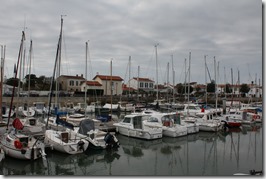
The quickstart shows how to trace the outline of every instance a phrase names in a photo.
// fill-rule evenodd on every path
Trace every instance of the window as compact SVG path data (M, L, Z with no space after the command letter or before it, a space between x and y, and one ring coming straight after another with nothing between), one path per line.
M153 83L149 83L149 88L153 88Z
M148 88L148 83L145 83L145 88Z
M143 88L143 82L140 82L140 88Z
M69 81L69 86L74 86L74 81L72 80Z
M158 122L158 119L155 117L150 117L148 120L148 122Z
M130 123L131 119L132 118L127 117L125 118L124 118L123 122L126 123Z
M78 81L76 81L76 86L79 86Z

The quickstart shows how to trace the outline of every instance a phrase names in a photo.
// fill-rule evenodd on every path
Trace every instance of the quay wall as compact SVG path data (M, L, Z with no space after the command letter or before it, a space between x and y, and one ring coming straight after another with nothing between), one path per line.
M90 104L91 102L100 101L102 106L106 103L116 103L120 101L136 101L136 99L137 98L124 96L124 97L117 96L113 96L112 98L109 96L101 96L96 99L92 97L87 97L87 103ZM49 98L47 96L43 97L18 97L20 98L14 97L13 100L13 105L17 106L17 100L19 100L19 104L21 105L26 104L29 99L29 103L30 107L34 102L45 102L46 105L48 105ZM85 100L84 97L75 97L71 96L69 97L59 97L58 103L59 102L63 107L66 103L70 102L74 103L75 106L78 102L84 103ZM140 101L147 104L152 102L157 98L152 97L142 97ZM240 101L243 103L247 103L251 102L249 98L234 98L235 101ZM2 102L6 104L6 105L10 105L11 99L11 97L3 97ZM255 98L251 100L254 102L261 102L263 98ZM208 103L211 104L215 104L215 100L213 99L208 99ZM183 99L177 99L176 102L182 102L185 100ZM217 104L221 104L223 103L221 99L219 99ZM51 102L55 102L55 98L53 97Z

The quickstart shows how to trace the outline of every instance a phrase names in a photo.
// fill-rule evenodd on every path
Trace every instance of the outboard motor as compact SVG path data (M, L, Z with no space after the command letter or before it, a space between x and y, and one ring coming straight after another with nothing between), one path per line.
M104 142L105 141L107 146L111 148L115 146L117 146L117 142L115 140L113 135L108 132L105 136L104 138Z
M83 147L85 143L83 141L79 141L78 144L79 150L83 150L84 152L84 147Z

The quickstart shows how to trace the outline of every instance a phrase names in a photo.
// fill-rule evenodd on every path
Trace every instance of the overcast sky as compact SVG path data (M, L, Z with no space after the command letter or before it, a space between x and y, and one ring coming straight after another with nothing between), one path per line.
M32 0L2 0L0 8L0 44L6 46L6 52L4 73L7 78L13 77L13 71L14 65L17 61L22 31L25 30L26 38L25 44L27 61L28 61L30 40L33 40L33 48L31 73L38 77L44 75L48 77L52 77L60 28L60 16L64 14L62 54L61 75L76 75L85 74L85 42L89 40L89 47L87 79L91 80L96 74L111 75L111 59L112 61L112 74L120 77L127 82L130 77L137 77L139 68L139 77L149 78L157 82L156 71L158 71L158 83L168 82L173 83L173 68L175 72L175 83L183 83L185 79L185 67L189 67L189 55L191 51L190 80L205 84L205 72L204 55L207 55L206 59L211 78L215 80L214 65L214 56L217 64L216 77L218 83L231 82L231 68L233 72L233 83L237 82L239 70L240 76L240 83L250 83L256 80L262 84L262 1L256 0L150 0L49 0L42 1ZM157 58L158 70L156 70L156 58L155 47L157 43ZM128 64L131 55L131 65ZM169 72L166 64L169 63Z

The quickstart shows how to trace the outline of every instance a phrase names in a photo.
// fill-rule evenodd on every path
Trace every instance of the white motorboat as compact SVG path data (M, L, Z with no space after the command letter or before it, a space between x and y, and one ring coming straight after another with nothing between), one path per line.
M202 131L212 132L216 132L222 129L223 127L222 122L217 118L218 119L214 119L213 114L212 112L204 111L205 112L196 113L196 121L199 125L199 130Z
M178 122L178 118L175 117L176 114L172 113L155 113L151 115L147 121L152 122L157 122L162 125L163 135L163 136L174 137L178 137L187 135L187 127L184 125L180 124L180 117Z
M116 127L116 131L121 134L129 137L133 137L142 139L146 139L149 140L162 138L162 124L160 124L157 122L153 122L147 121L150 115L136 114L128 114L130 115L126 115L120 122L112 124Z

